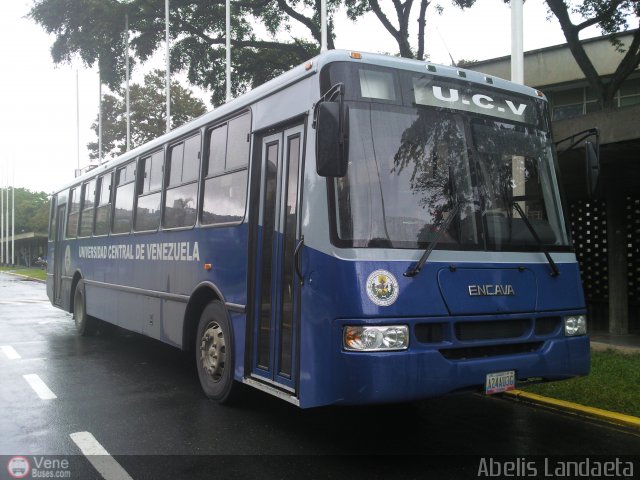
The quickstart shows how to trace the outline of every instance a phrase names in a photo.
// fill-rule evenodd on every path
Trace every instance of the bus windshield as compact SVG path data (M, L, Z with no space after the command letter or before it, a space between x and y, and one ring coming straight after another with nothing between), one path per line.
M456 206L460 207L459 215L439 237L438 248L443 249L533 250L542 248L514 207L514 201L519 204L545 248L569 246L557 189L553 154L549 136L531 125L510 123L504 119L483 117L466 112L420 105L411 107L371 102L349 102L349 163L346 177L334 179L333 194L335 209L335 239L338 246L352 247L425 248L439 233L440 227Z

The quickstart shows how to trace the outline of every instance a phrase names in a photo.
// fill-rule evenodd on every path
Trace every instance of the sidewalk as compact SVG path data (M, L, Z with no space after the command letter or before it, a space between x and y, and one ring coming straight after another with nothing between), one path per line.
M627 334L625 335L617 335L605 333L596 333L594 334L590 334L591 347L593 351L604 351L608 349L612 349L618 352L630 354L640 353L640 335Z

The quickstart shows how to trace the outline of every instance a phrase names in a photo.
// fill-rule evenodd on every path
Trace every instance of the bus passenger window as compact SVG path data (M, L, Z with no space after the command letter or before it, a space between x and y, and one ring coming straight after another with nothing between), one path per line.
M135 161L126 166L117 170L116 177L115 207L113 220L112 233L130 233L132 224L133 202L135 182Z
M96 205L97 203L95 218L94 235L107 235L109 232L111 216L111 192L112 174L109 173L98 178Z
M172 228L189 227L195 225L197 208L198 180L200 165L200 134L196 134L182 142L171 147L169 151L169 162L168 184L165 197L163 223L163 228Z
M94 214L96 186L96 181L94 180L84 184L82 190L82 211L81 215L79 237L86 237L91 236L93 229Z
M210 131L208 159L204 184L203 204L201 218L201 224L206 225L237 223L243 220L245 212L247 188L247 168L249 157L249 137L251 125L251 116L247 113L231 120L226 124L217 127Z
M225 170L229 171L248 166L249 152L250 115L247 113L230 121L228 129L227 153Z
M163 151L159 151L151 155L140 160L139 171L139 178L138 197L135 220L135 231L143 231L156 230L160 222L160 202L162 182L162 177Z
M202 224L207 225L240 222L244 218L247 181L247 170L242 170L229 174L222 175L205 180L205 192L203 201Z
M210 135L209 150L209 154L207 176L224 172L225 168L226 149L227 139L227 124L225 124L212 130Z
M69 203L69 212L67 221L66 238L75 238L77 235L78 226L80 210L80 202L79 187L71 189Z

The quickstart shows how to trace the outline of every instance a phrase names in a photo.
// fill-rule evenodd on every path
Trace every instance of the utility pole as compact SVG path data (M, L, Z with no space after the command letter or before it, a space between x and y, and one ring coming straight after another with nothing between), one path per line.
M229 102L231 99L231 40L230 11L230 0L225 0L225 13L226 35L226 102Z
M327 51L327 4L326 0L321 0L321 52Z
M11 234L11 264L15 266L15 158L12 158L12 197Z
M170 132L171 128L170 99L170 48L169 25L169 0L165 0L165 23L166 45L166 133Z
M5 254L5 260L6 264L9 264L9 217L9 165L7 162L5 172L6 176L5 201L5 247L6 245Z
M126 139L126 150L129 151L131 142L131 133L130 110L130 77L129 54L129 27L128 14L125 14L125 53L126 83L126 116L127 120Z
M524 84L523 58L523 0L511 0L511 81L521 84Z
M98 152L98 161L100 165L102 162L102 91L101 72L99 67L99 116L98 135L99 139Z
M3 165L0 168L0 264L4 264L4 241L5 237L4 230L4 171Z
M80 124L79 115L79 76L78 69L76 69L76 129L77 151L77 169L80 170L80 127L79 122Z

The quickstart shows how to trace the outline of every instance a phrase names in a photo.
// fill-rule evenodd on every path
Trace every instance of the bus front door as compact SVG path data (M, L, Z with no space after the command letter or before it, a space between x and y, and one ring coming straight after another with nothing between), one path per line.
M53 297L55 305L61 305L62 301L61 282L61 278L64 259L64 253L62 250L62 241L64 237L64 228L66 212L66 205L62 205L57 207L56 216L55 242L53 264L53 286Z
M299 293L300 283L296 273L295 261L296 251L300 244L299 208L300 204L304 134L303 126L299 125L262 138L260 164L261 173L260 177L257 236L255 244L254 270L255 280L253 322L252 377L279 385L278 387L295 394L297 367L297 340L299 325L300 299Z

